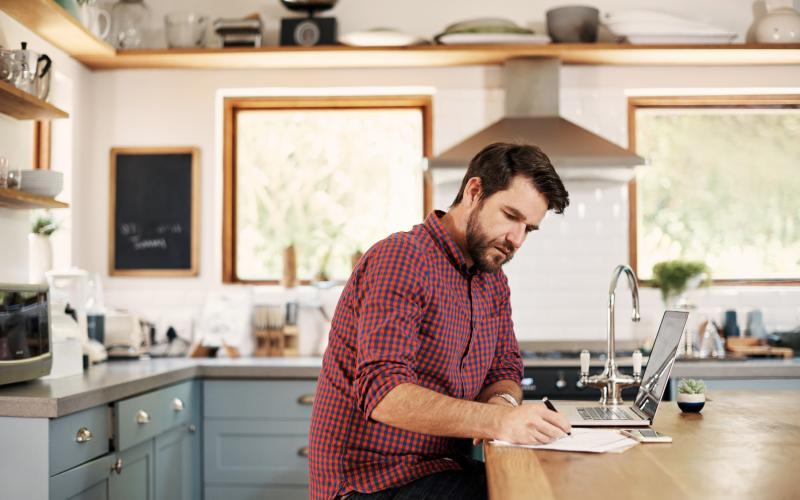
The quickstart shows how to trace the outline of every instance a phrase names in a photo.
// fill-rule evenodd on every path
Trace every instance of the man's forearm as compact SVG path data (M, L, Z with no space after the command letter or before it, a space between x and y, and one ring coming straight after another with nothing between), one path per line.
M476 400L482 402L489 402L493 395L499 393L510 393L519 403L522 399L522 392L519 384L512 380L500 380L486 387L481 391Z
M371 418L382 423L406 430L430 435L465 438L493 439L499 434L502 418L512 408L495 405L491 405L449 397L414 384L407 383L399 385L386 394L371 413Z

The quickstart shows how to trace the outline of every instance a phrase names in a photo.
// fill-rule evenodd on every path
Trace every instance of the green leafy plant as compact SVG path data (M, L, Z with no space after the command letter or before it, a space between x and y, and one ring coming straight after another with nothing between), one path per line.
M44 236L50 236L57 230L60 228L60 222L56 221L52 214L46 212L37 216L31 226L31 233Z
M653 267L653 284L661 289L662 298L666 304L670 298L681 295L687 288L691 280L697 278L701 278L699 285L704 286L708 286L711 281L710 270L704 262L698 261L671 260L657 263Z
M681 379L678 386L678 392L682 394L705 394L705 386L704 381L700 380L690 379Z

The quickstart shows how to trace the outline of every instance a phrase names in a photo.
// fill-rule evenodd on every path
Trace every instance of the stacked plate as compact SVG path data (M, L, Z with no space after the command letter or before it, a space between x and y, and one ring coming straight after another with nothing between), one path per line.
M683 18L675 15L657 11L641 9L628 10L605 13L602 19L603 24L614 34L627 39L630 43L637 44L729 44L736 38L737 34L702 22Z
M457 45L488 44L547 44L551 41L549 36L535 33L529 29L521 27L512 21L500 18L478 18L464 21L450 25L440 34L434 38L439 44Z
M63 188L63 173L49 170L23 170L21 173L20 189L25 192L36 195L53 198L61 192Z

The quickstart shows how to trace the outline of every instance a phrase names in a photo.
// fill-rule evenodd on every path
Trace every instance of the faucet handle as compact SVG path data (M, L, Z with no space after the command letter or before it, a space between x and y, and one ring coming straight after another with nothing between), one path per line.
M580 352L580 360L581 374L588 374L589 370L590 362L590 352L585 349Z
M635 377L639 377L641 373L642 361L642 354L640 350L634 351L632 356L633 360L633 372Z

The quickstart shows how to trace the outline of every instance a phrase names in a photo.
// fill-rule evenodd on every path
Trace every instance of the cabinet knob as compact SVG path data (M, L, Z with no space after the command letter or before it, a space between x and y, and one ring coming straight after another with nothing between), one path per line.
M75 439L77 443L82 443L87 442L92 439L92 434L90 430L86 427L82 427L77 431Z
M298 456L305 458L307 458L309 454L309 448L307 445L302 447L297 451Z
M297 401L299 405L313 405L314 399L314 394L304 394L299 397Z
M174 398L172 402L172 407L175 412L180 412L184 410L184 402L179 398Z
M150 418L149 414L145 411L143 410L139 410L136 416L136 422L141 425L143 425L149 423L151 419Z
M190 424L188 427L188 431L191 433L195 433L197 430L197 428L195 424Z
M117 458L117 459L111 469L114 473L121 474L123 467L123 463L121 458Z

